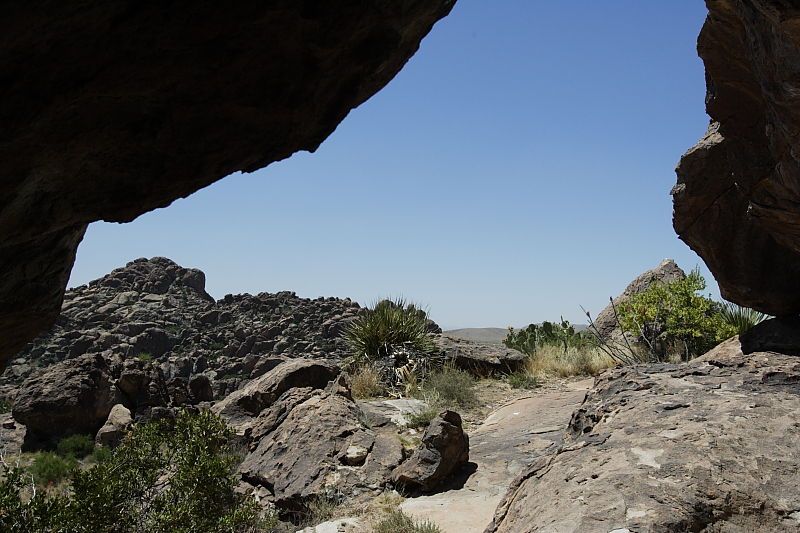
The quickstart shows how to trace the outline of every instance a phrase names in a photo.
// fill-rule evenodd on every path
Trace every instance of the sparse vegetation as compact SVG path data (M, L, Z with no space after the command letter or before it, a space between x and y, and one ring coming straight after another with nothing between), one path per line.
M68 477L74 471L77 466L77 462L74 457L64 457L52 452L42 452L36 454L28 470L39 487L46 487L56 485Z
M559 323L544 321L541 325L531 324L520 330L510 327L507 335L503 342L506 346L520 351L528 355L534 356L541 347L548 346L560 346L566 354L569 348L586 349L596 346L596 342L593 336L585 332L576 331L574 326L562 318Z
M523 371L515 371L507 376L509 385L513 388L518 389L526 389L530 390L539 387L539 380L536 375Z
M153 355L148 352L142 352L137 355L137 359L143 362L151 362L153 359Z
M94 452L95 447L93 439L87 435L76 434L64 438L60 440L57 446L57 453L62 457L71 457L77 459L82 459Z
M429 407L420 411L407 415L406 418L408 421L408 427L415 428L423 428L428 426L433 419L438 415L440 411L434 407Z
M447 365L440 370L430 374L421 389L421 395L433 407L439 410L447 408L458 409L464 409L472 407L477 403L477 395L475 389L475 380L471 375L464 371L454 367Z
M4 399L0 399L0 414L5 414L11 412L12 408L11 404L8 400Z
M373 526L373 533L441 533L441 529L433 523L429 521L420 522L416 521L408 515L399 510L392 510L385 517Z
M300 526L314 526L318 524L335 518L340 507L340 500L330 497L317 497L309 500L304 506L304 510L301 514Z
M574 376L592 376L616 365L615 360L598 348L583 349L571 348L565 352L558 346L546 346L539 349L536 355L528 358L525 363L522 373L537 380L545 377L552 376L564 378Z
M351 389L354 397L362 399L374 398L385 394L385 389L381 375L374 367L368 366L364 366L355 370L352 375L351 384Z
M12 532L141 532L168 533L253 531L262 526L262 518L253 499L238 495L233 490L236 484L235 466L238 459L230 442L231 434L224 422L208 411L196 414L182 413L170 428L164 421L135 427L117 448L91 468L69 470L70 489L67 495L50 495L31 490L28 474L21 468L3 464L0 477L0 530ZM55 454L47 453L37 457L31 469L34 477L53 483L64 471L66 460Z

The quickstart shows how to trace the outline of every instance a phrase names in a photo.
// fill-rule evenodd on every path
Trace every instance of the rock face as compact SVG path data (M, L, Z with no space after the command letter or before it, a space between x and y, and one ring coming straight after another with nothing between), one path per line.
M404 459L401 443L393 431L373 430L365 425L364 416L350 395L349 385L344 375L335 376L335 367L325 367L318 361L297 360L284 363L214 406L214 410L227 420L248 444L249 452L239 468L244 484L259 495L262 500L273 503L284 516L297 517L305 511L305 505L315 498L357 497L362 494L378 494L387 485L391 471ZM330 371L334 373L329 382Z
M426 429L419 447L408 460L395 469L392 473L392 479L395 483L408 489L428 492L436 488L449 478L451 474L469 460L469 438L463 431L461 417L457 412L447 410L443 412L431 421L430 425Z
M800 441L796 437L800 413L800 322L784 323L772 320L758 326L739 339L730 339L702 357L686 365L664 364L622 368L602 375L580 409L575 412L560 449L539 459L516 479L497 511L489 532L548 531L579 532L640 531L797 531L800 526Z
M302 150L315 150L349 112L383 87L404 65L436 21L448 13L455 0L344 1L333 4L271 0L238 2L234 5L207 3L181 4L155 3L132 10L126 3L91 2L80 4L20 4L3 13L0 64L4 73L0 184L0 364L55 320L78 244L88 223L98 220L123 222L189 194L236 171L250 172Z
M105 422L114 404L118 403L118 393L111 381L111 372L106 361L101 356L89 355L70 360L51 367L46 373L25 382L15 400L12 414L14 419L27 427L28 438L45 441L53 440L65 435L76 433L94 434Z
M677 169L678 180L673 192L674 204L673 225L680 238L701 256L719 283L722 296L729 300L779 317L800 312L800 238L800 110L800 8L795 3L770 0L706 0L709 13L698 41L698 53L705 63L707 84L706 109L712 120L705 136L683 156Z
M187 381L192 393L201 401L210 399L207 388L212 387L212 396L219 398L236 389L243 380L257 377L289 357L300 355L323 358L344 356L346 348L338 333L361 311L359 305L353 301L333 298L303 299L291 293L228 296L216 302L205 291L205 275L200 270L184 268L165 258L156 257L151 259L138 259L89 284L67 291L61 313L54 327L28 345L12 363L0 379L0 397L9 395L9 390L43 367L84 354L103 354L108 360L116 358L133 362L138 358L157 362L165 380ZM127 368L130 373L123 381L132 399L145 391L140 369ZM192 380L214 378L205 384Z
M508 373L517 370L524 362L526 357L523 353L500 344L485 343L456 338L445 335L436 336L435 342L437 346L443 353L448 361L452 361L455 366L478 375L485 375L495 372Z
M665 259L657 266L637 276L625 289L620 295L613 299L613 306L610 304L594 318L594 327L592 331L605 339L618 337L622 335L617 322L613 307L614 305L619 311L619 306L631 297L644 291L655 283L668 283L685 278L685 272L671 259Z

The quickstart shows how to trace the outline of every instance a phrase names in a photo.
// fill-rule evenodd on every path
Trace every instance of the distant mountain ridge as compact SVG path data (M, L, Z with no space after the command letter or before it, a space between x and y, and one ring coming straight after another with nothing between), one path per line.
M475 342L479 342L497 344L501 344L506 337L508 332L508 328L486 327L488 328L462 328L443 331L443 334L454 338L467 340ZM572 324L577 332L583 331L588 329L587 324Z

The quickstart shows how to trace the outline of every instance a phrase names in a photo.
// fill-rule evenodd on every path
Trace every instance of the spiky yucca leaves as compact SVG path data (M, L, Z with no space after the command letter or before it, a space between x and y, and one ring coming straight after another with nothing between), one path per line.
M428 330L428 316L426 312L403 299L385 300L380 301L371 308L368 308L347 327L344 336L356 361L361 363L374 360L390 358L397 349L403 347L412 349L423 354L431 354L436 351L432 337Z
M745 307L729 302L723 302L720 307L720 314L725 322L735 330L737 334L741 335L751 328L767 319L768 315L753 309Z

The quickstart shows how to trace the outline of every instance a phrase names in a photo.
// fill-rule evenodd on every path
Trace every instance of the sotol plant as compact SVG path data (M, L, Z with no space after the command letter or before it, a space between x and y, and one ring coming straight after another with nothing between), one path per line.
M756 325L766 320L769 316L761 312L729 302L722 302L720 309L720 313L723 319L728 325L732 327L736 334L741 335Z
M344 333L344 337L356 362L360 364L370 361L391 357L395 351L401 348L410 348L422 354L431 354L435 352L435 346L428 328L428 316L426 312L415 305L402 299L386 300L380 301L371 308L368 308L347 327Z

